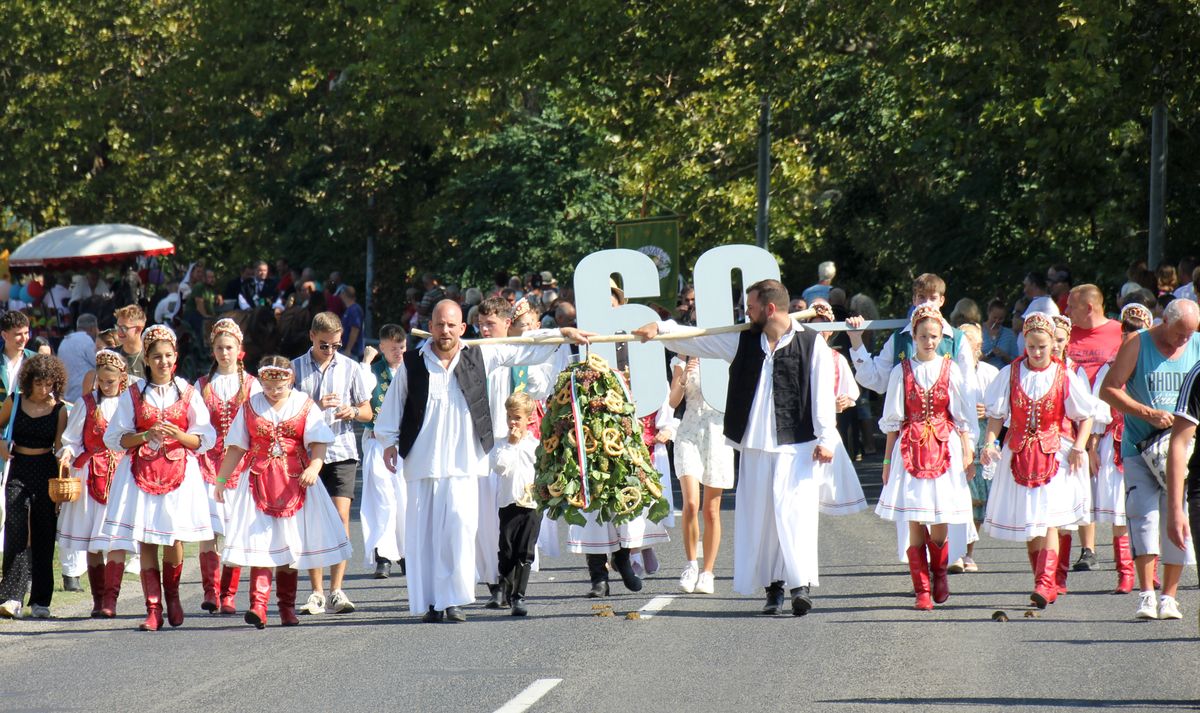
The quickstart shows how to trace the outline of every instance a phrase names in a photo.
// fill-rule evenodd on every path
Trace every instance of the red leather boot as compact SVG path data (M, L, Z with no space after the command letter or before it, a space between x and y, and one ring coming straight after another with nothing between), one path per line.
M167 621L173 628L182 625L184 618L184 612L179 595L180 582L183 566L182 562L174 565L164 562L162 571L163 591L163 597L165 601L167 616Z
M244 621L260 629L265 628L267 616L266 611L271 585L272 569L264 567L252 567L250 571L250 606L244 616Z
M143 631L158 631L163 624L162 603L161 572L157 569L141 569L140 576L143 590L147 613L146 619L138 628Z
M1134 563L1128 534L1113 538L1113 546L1114 558L1118 579L1114 594L1126 594L1132 591L1135 581L1135 574Z
M276 571L277 601L281 623L283 627L298 626L300 622L295 611L298 582L298 570L293 570Z
M1070 567L1070 557L1072 542L1072 536L1069 531L1060 531L1059 536L1059 548L1057 553L1058 559L1055 575L1056 595L1060 595L1068 593L1067 584L1067 578Z
M231 615L236 613L235 598L238 589L240 577L240 567L225 565L222 567L220 587L220 613L223 614Z
M104 566L104 594L100 614L101 618L114 618L116 613L116 606L120 591L125 570L125 562L108 561Z
M906 549L914 591L916 598L915 609L925 611L932 610L934 606L930 594L930 574L926 548L922 546L912 546Z
M929 563L931 574L931 584L933 601L938 604L944 603L950 597L950 591L947 574L948 562L948 540L939 546L930 539L926 543L929 554Z
M102 618L103 600L105 589L104 564L92 565L88 564L87 571L93 602L93 608L90 616L93 618Z
M1038 570L1035 580L1035 588L1031 596L1031 600L1039 609L1043 609L1049 604L1054 602L1057 597L1057 592L1055 581L1058 559L1057 553L1045 548L1038 552Z
M203 601L201 605L202 610L215 614L219 608L217 586L217 573L220 567L220 558L217 552L199 552L200 575L203 592Z

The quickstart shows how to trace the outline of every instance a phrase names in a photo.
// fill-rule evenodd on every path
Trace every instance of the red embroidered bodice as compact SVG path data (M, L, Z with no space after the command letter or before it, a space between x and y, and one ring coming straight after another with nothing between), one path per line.
M227 434L238 411L247 400L254 380L253 375L245 374L243 380L242 387L231 400L225 401L219 398L208 376L202 377L197 384L210 414L210 418L216 432L216 440L214 446L199 456L199 466L205 481L214 485L224 456L224 442ZM226 488L231 490L237 487L238 480L245 467L245 457L226 481Z
M250 488L259 511L275 517L291 517L304 506L306 489L298 479L310 461L303 440L306 418L312 405L310 400L296 416L276 424L258 415L247 401L243 407L246 423L250 436L249 462Z
M111 482L117 466L125 452L108 450L104 443L103 438L108 423L97 404L94 394L84 394L82 406L87 414L83 429L83 452L77 455L72 465L76 470L88 464L88 471L86 482L89 495L99 504L106 504L111 486Z
M900 449L905 471L917 479L934 479L946 473L950 466L949 439L954 430L949 408L950 402L950 358L944 358L937 381L927 390L922 389L915 379L910 360L906 359L902 362L905 409L905 417L900 429Z
M1020 382L1020 367L1026 357L1021 357L1012 363L1010 374L1010 394L1011 412L1007 443L1013 455L1011 468L1014 479L1018 484L1028 487L1038 487L1048 482L1058 471L1063 422L1066 420L1065 405L1067 394L1065 374L1062 364L1056 360L1049 367L1056 369L1053 383L1045 395L1035 401L1024 392Z
M137 486L149 494L160 495L174 491L183 482L186 470L187 449L175 439L169 437L156 448L149 441L132 450L132 471ZM148 430L158 422L167 421L186 431L189 424L188 408L193 390L189 384L176 402L165 408L154 407L144 400L137 385L131 385L128 389L134 407L135 431L142 432Z

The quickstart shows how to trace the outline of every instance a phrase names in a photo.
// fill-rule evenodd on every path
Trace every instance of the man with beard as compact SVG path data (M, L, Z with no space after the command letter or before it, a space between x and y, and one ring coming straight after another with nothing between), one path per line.
M404 369L398 370L388 391L375 428L388 467L394 469L397 456L404 458L408 495L406 518L407 571L410 612L424 614L423 622L466 621L461 607L474 601L475 537L479 519L479 489L475 479L488 475L488 456L495 438L487 389L487 375L502 367L545 362L556 351L558 345L464 345L460 339L465 330L461 306L448 299L436 304L430 318L431 339L419 349L405 352ZM590 333L566 328L533 332L529 336L560 336L585 344Z
M734 590L742 594L753 594L758 587L766 587L764 614L781 614L786 584L790 586L792 614L803 617L812 607L810 587L818 584L817 530L820 472L832 459L837 430L833 390L812 387L834 381L834 358L826 342L788 316L789 294L777 280L764 280L749 286L746 297L747 315L754 326L748 331L667 341L664 345L681 355L721 359L730 362L724 429L727 440L741 454L735 506ZM679 329L675 322L650 323L632 332L644 341Z

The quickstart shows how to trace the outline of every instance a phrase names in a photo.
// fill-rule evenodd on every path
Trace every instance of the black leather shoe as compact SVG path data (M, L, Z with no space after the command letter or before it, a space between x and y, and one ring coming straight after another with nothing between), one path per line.
M621 576L624 585L630 592L639 592L643 587L643 582L636 574L633 569L630 557L630 550L626 548L622 548L612 554L612 562L614 567Z
M386 579L390 577L391 569L391 563L388 561L380 561L376 563L374 575L374 579Z
M433 606L431 605L426 613L422 617L422 622L427 623L438 623L442 621L444 616L442 611L435 610Z
M597 598L609 596L610 592L608 580L607 557L602 554L587 554L586 557L591 584L591 588L587 595L588 598Z
M766 603L762 610L762 614L767 615L778 615L782 612L782 608L784 599L783 581L772 582L769 587L765 588L766 594Z
M82 592L83 590L79 577L74 577L63 575L62 579L64 591L73 592Z
M792 599L792 612L794 616L803 616L807 614L812 607L812 603L809 586L803 586L791 589L790 592Z
M444 620L449 623L458 623L466 621L466 616L460 608L456 606L448 606L445 611L445 616Z
M514 596L511 600L511 615L521 617L527 616L528 611L524 603L524 597L518 596Z
M402 576L406 576L406 562L405 558L401 558L398 562L399 570L399 574Z
M484 608L493 610L501 608L501 602L502 592L500 584L488 584L488 586L490 597L484 606Z

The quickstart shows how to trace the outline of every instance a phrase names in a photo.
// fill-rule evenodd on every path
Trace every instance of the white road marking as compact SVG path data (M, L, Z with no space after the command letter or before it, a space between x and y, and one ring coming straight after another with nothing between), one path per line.
M563 679L555 678L537 680L500 708L494 713L522 713L531 707L547 693L561 683Z
M650 619L657 613L669 605L673 600L674 596L657 596L651 600L639 610L640 619Z

